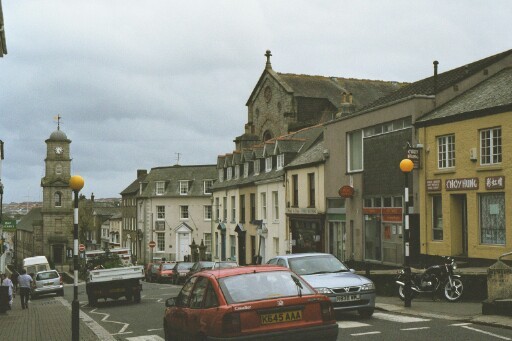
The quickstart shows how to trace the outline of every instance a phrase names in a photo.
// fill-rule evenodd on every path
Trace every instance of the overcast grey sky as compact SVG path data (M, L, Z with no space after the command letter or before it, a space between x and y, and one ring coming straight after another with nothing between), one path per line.
M246 102L265 66L264 50L271 49L273 69L278 72L412 82L429 76L433 73L432 61L438 59L440 72L510 49L512 1L502 1L333 1L274 0L270 1L171 1L93 0L83 1L61 0L2 0L8 54L0 59L0 138L5 144L5 158L2 163L2 181L4 185L4 203L42 200L40 181L44 175L45 141L56 128L55 115L62 115L61 128L71 141L72 173L84 176L85 184L82 193L88 196L93 192L97 198L115 197L135 179L137 169L174 165L180 152L180 164L215 164L217 155L233 151L235 137L242 134L247 118Z

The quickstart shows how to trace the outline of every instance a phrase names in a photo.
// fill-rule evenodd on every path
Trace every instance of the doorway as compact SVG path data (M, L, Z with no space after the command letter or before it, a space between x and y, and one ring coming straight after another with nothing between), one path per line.
M451 209L452 215L450 219L454 224L452 232L452 235L455 239L461 241L455 247L453 251L454 255L467 256L468 254L468 236L467 213L467 198L466 194L457 194L455 195L451 195Z

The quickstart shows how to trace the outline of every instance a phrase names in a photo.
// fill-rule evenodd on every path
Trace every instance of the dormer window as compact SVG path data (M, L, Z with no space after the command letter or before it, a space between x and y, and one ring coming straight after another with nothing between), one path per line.
M204 183L204 194L210 194L212 193L211 189L213 185L213 180L205 180Z
M270 172L272 169L272 157L270 156L265 159L265 170L266 172Z
M245 162L244 165L244 178L247 178L249 174L249 162Z
M254 161L254 174L257 175L259 174L260 170L260 161L259 159Z
M283 169L284 165L284 154L281 154L277 155L277 162L276 169L278 170Z
M165 182L163 181L157 181L156 184L156 195L162 195L164 194L165 186Z
M179 181L179 183L180 188L179 189L180 191L180 195L188 195L189 187L189 181L187 180L183 180Z
M224 169L220 169L219 168L218 173L219 182L223 182L224 180Z
M236 165L235 168L235 179L238 179L240 176L240 165Z
M227 170L227 180L231 180L232 178L232 167L228 167Z

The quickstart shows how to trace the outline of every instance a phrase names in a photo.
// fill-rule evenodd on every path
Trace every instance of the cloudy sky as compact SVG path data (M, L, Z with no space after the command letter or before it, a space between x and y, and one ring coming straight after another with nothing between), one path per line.
M54 115L62 115L61 128L71 141L72 173L84 176L85 186L82 193L89 197L92 192L98 198L115 197L135 179L137 170L176 164L179 152L179 164L215 164L217 155L233 151L235 136L241 135L247 119L246 102L264 68L266 49L272 50L272 66L277 72L412 82L429 76L433 73L432 61L438 59L440 72L510 49L512 1L348 1L338 0L206 1L58 0L2 0L8 54L0 59L0 138L5 143L5 158L1 164L1 180L4 185L4 203L42 200L40 181L44 175L45 141L57 127Z

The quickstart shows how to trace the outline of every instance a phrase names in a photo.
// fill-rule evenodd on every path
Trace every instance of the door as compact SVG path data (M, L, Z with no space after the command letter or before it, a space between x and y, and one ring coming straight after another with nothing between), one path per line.
M190 234L188 233L178 233L178 241L179 239L178 246L179 248L176 260L181 261L185 260L185 256L190 254Z
M345 222L339 221L329 221L329 250L328 252L334 255L339 259L343 261L347 260L348 258L346 254L346 248L345 244L346 240L346 226Z
M459 194L455 195L451 195L451 215L450 220L454 226L452 226L452 238L459 241L457 246L454 249L452 253L455 255L467 256L468 250L468 242L467 219L467 198L465 194Z

